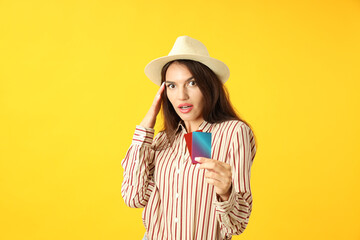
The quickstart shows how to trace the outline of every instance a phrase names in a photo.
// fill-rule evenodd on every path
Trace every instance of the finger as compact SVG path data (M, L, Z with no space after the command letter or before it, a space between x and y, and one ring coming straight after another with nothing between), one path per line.
M222 194L222 192L226 192L230 189L232 184L232 180L230 179L222 179L220 180L216 178L206 177L205 176L205 181L214 186L217 187L220 191L217 190L218 195L219 194Z
M213 159L202 157L195 157L195 161L197 161L201 163L213 161Z
M200 163L199 168L200 169L205 169L217 172L221 171L220 166L214 161L208 161L210 162L206 162Z
M163 82L157 92L156 97L160 97L165 88L165 82Z
M231 181L231 176L227 175L228 176L223 176L223 175L216 172L212 172L207 170L206 171L204 175L205 178L210 178L218 181L223 183L224 184L229 184Z
M204 176L206 178L215 180L221 183L226 188L231 185L232 180L232 176L231 175L223 176L222 175L215 172L211 172L207 171Z
M196 157L195 160L196 161L200 163L197 166L198 169L207 169L213 171L215 171L215 167L217 160L212 159L203 157Z
M204 169L208 172L214 173L218 175L222 178L231 178L232 176L232 171L224 168L218 164L215 168L208 164L209 163L204 163L202 167Z
M226 170L230 170L231 172L231 166L229 164L213 159L211 159L203 157L196 157L195 160L197 161L202 165L204 163L210 162L214 162L225 169Z
M224 193L226 189L226 186L221 182L215 179L209 178L205 178L205 181L210 184L216 187L221 190L220 193L220 195L223 191Z
M224 167L225 168L231 167L230 166L230 165L221 161L220 161L213 159L202 157L196 157L195 160L196 161L200 162L198 163L214 162L215 162L220 165Z
M231 165L227 163L223 162L220 162L221 166L226 169L229 170L231 170Z
M152 109L156 111L158 109L159 109L160 106L159 105L161 99L161 95L165 88L165 82L163 82L158 91L155 97L151 106Z
M201 162L199 166L199 169L205 169L217 172L229 172L229 170L223 167L221 162L220 161L209 159L211 160L206 160L206 162Z
M224 172L230 172L231 174L232 170L232 169L230 165L226 163L222 162L219 162L220 167L222 168Z

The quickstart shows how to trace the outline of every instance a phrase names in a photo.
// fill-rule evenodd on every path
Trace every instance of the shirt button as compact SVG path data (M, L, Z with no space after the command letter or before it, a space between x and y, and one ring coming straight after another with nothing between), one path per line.
M175 218L175 223L179 222L178 221L178 218Z
M177 168L177 174L181 173L180 172L179 168L178 170Z
M179 196L178 192L177 194L176 192L176 198L180 197Z

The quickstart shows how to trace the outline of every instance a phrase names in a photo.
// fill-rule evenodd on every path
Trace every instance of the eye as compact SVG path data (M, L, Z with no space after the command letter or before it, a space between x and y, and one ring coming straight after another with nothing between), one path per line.
M175 87L175 85L171 83L167 85L168 86L166 87L171 89Z
M189 84L191 86L195 86L196 85L196 81L194 80L195 81L190 81Z

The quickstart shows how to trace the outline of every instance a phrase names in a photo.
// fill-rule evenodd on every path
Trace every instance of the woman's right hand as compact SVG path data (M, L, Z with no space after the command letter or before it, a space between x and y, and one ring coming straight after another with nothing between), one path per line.
M156 95L150 108L140 125L146 128L154 128L156 120L156 118L160 110L161 104L161 95L165 88L165 82L163 82L163 83L160 87Z

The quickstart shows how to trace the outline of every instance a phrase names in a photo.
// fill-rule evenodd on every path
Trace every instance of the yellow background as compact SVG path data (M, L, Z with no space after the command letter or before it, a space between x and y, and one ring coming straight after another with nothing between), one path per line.
M228 88L232 102L243 117L252 124L258 141L258 152L252 168L251 184L254 201L253 210L248 227L243 234L232 239L360 239L360 155L359 151L360 33L360 2L355 0L253 1L120 1L98 0L45 1L9 0L0 3L0 239L141 239L145 231L141 219L142 209L130 209L124 203L120 192L123 171L120 164L130 144L135 127L145 115L157 90L157 86L148 80L143 71L146 64L153 59L168 54L177 36L188 35L201 41L206 45L211 55L227 63L231 72ZM155 131L161 127L159 120Z

